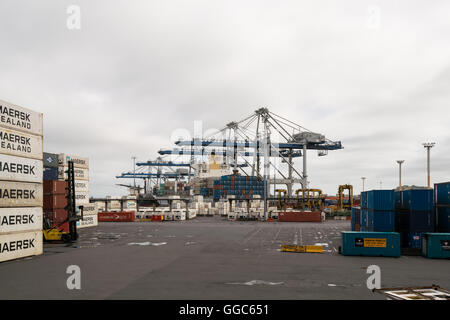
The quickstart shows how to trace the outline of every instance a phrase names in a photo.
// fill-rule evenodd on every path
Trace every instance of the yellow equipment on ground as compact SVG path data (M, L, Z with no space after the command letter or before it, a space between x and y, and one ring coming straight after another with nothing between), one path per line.
M317 208L317 209L322 210L322 200L321 196L322 194L322 190L320 189L298 189L297 191L296 189L297 201L297 206L300 207L300 200L302 203L303 209L307 208L310 210ZM300 191L302 193L301 198L299 195ZM315 193L317 193L317 197L316 195Z
M351 210L351 209L353 206L353 186L348 184L344 184L346 185L340 185L338 191L338 210ZM349 192L349 200L347 204L344 203L344 190L348 190Z
M277 205L278 209L282 209L283 206L286 202L287 190L283 189L276 189L275 192L278 193L278 199ZM282 202L282 192L283 194L284 199Z
M298 245L281 245L281 251L283 252L287 252L306 253L323 253L323 246L313 245L300 246Z

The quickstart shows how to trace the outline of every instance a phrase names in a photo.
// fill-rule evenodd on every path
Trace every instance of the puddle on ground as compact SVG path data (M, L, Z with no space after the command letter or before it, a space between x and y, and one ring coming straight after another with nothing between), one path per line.
M260 280L251 280L251 281L240 283L239 282L233 283L228 283L226 284L239 285L245 285L249 286L258 285L281 285L285 283L283 282L272 282Z
M167 242L156 243L148 242L143 242L139 243L128 243L128 245L132 245L147 246L161 246L167 244Z

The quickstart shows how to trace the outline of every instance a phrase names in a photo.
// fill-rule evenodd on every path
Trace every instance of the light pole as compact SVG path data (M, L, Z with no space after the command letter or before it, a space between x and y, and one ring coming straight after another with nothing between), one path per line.
M403 160L397 160L397 162L399 165L399 190L402 191L401 173L401 169L402 163L405 161Z
M365 181L366 177L361 177L363 185L362 189L364 190L362 190L364 193L365 189Z
M430 187L430 149L436 144L433 142L429 143L423 143L424 148L428 149L427 150L427 185L429 189Z

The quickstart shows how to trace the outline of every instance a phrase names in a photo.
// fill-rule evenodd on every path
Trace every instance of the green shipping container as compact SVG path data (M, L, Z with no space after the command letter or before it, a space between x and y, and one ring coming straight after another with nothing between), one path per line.
M401 255L400 242L400 234L395 232L362 232L344 231L342 234L342 254L348 256L375 256L398 257Z
M427 258L446 259L450 259L450 233L422 233L422 255Z

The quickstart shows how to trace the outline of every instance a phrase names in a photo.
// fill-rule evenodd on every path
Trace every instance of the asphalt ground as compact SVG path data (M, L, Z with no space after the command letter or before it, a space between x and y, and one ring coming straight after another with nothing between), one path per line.
M383 295L373 292L367 288L367 267L372 264L381 267L381 287L399 287L437 285L450 290L450 260L427 259L419 256L403 256L399 258L377 257L351 257L339 255L338 250L341 243L341 231L350 229L350 222L332 220L321 223L236 222L217 217L198 217L190 221L170 222L101 223L97 227L80 229L80 238L75 244L44 244L44 255L0 263L0 299L221 299L386 299ZM288 253L280 251L281 244L315 245L320 244L324 246L324 253ZM81 273L81 290L68 290L66 269L71 265L79 266Z

